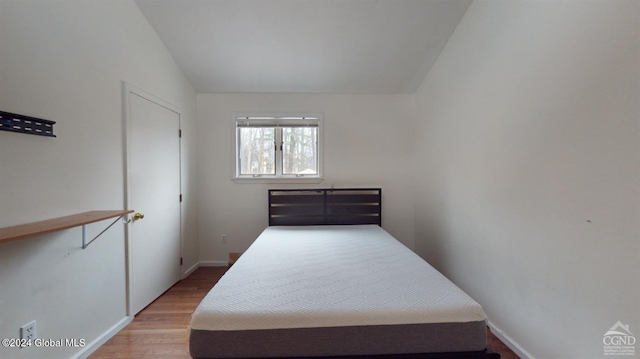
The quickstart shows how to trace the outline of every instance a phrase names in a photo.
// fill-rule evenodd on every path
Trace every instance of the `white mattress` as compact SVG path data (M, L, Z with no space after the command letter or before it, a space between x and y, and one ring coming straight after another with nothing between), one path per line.
M483 321L486 317L481 306L431 266L377 225L350 226L268 227L210 291L197 308L192 317L191 329L220 331L380 325Z

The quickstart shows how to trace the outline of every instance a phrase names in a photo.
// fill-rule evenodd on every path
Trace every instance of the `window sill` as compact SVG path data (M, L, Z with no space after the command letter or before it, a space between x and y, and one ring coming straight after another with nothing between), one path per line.
M273 183L284 184L317 184L322 182L325 179L322 177L290 178L292 177L284 178L262 177L251 178L243 177L235 177L230 180L237 184Z

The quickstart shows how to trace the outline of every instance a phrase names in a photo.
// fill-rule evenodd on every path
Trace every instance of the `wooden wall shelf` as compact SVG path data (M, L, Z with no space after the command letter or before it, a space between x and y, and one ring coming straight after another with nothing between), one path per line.
M0 228L0 243L27 238L63 230L79 226L83 226L83 249L88 245L85 240L85 234L84 225L97 222L111 218L120 217L133 212L133 210L102 210L100 211L92 211L41 221L8 227Z

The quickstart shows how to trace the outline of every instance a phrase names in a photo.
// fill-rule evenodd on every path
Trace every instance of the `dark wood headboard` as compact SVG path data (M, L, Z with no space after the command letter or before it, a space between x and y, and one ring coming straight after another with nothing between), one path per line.
M381 188L331 188L327 189L269 189L269 226L282 225L286 226L305 225L329 225L352 224L376 224L381 226L382 220Z

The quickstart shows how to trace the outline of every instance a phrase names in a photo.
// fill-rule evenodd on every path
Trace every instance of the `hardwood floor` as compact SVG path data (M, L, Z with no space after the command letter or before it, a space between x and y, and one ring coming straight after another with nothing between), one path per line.
M189 359L188 340L189 333L188 329L191 315L201 300L227 269L226 267L201 267L184 280L180 281L138 314L133 321L89 357L93 359L131 359L146 358Z
M188 277L175 285L138 314L132 322L91 355L89 359L139 359L143 358L172 359L189 359L188 340L189 333L188 329L191 315L201 300L227 269L226 267L201 267ZM489 349L500 354L502 359L515 359L519 357L489 332L488 339Z

